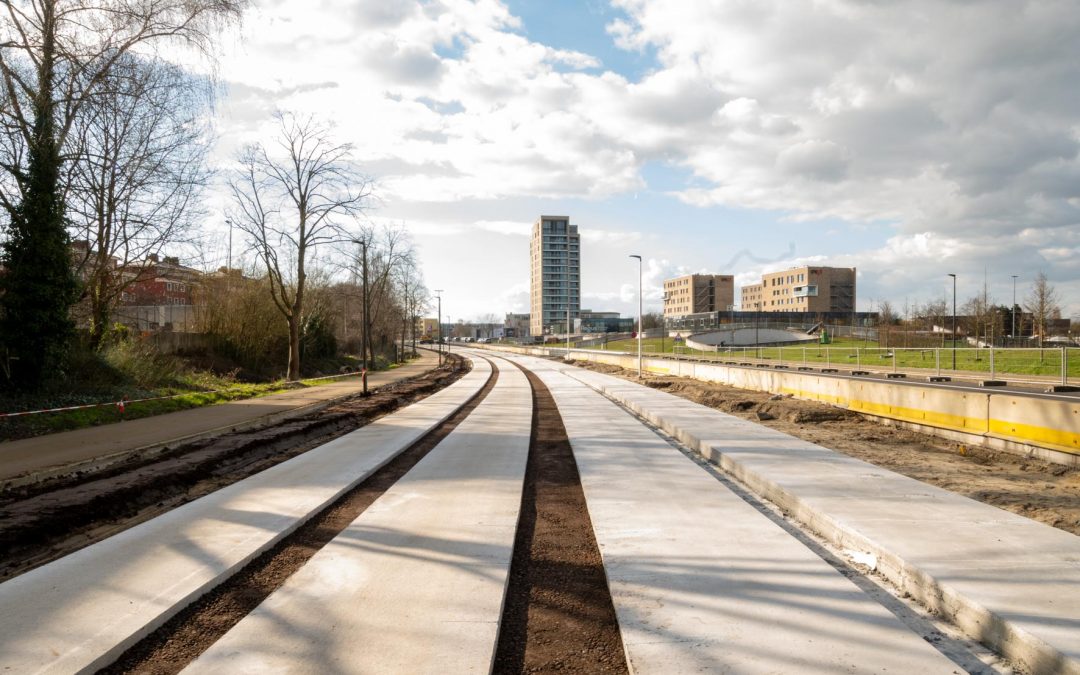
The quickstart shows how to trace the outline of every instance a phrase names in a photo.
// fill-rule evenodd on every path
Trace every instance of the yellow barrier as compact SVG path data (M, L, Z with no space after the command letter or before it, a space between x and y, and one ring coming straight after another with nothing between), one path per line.
M818 374L767 368L749 368L645 357L642 367L650 373L676 375L726 384L740 388L789 394L802 399L813 400L932 431L941 430L951 438L979 442L994 448L1038 455L1042 458L1071 464L1080 463L1080 404L1021 396L999 392L976 393L924 386L857 379L823 377ZM573 352L572 358L636 369L636 356L599 352Z

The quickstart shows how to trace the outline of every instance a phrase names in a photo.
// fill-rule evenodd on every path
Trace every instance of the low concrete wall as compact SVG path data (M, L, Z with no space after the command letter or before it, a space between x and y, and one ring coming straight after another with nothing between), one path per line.
M787 345L817 342L817 337L785 330L773 329L738 328L734 330L721 330L704 333L699 333L686 338L686 346L703 351L714 350L722 341L725 346L732 346L775 345Z
M825 377L820 374L769 368L753 368L648 357L643 357L642 368L650 373L686 377L725 384L740 388L786 394L802 399L819 401L882 419L888 423L934 434L949 439L1031 456L1067 465L1080 465L1080 402L1059 401L1021 396L1004 392L966 392L934 387L849 378ZM634 369L638 366L635 354L572 349L570 358ZM504 348L519 353L543 356L562 356L566 350Z

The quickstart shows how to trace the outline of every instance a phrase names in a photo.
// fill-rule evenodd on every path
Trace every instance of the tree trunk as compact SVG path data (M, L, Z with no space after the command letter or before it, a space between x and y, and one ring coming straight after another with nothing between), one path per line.
M288 369L287 379L291 381L300 379L300 324L299 317L295 314L288 317L289 333L289 346Z
M38 94L33 101L34 126L28 151L28 163L23 200L12 215L7 239L3 248L3 263L6 269L0 288L1 316L0 337L10 357L18 358L11 369L12 383L18 388L35 389L58 368L66 353L75 328L68 314L77 286L72 269L68 235L64 220L64 207L59 187L61 160L55 125L56 105L53 96L55 65L55 7L46 2L42 19L44 27L38 78Z
M109 329L110 311L110 305L104 296L104 284L99 282L91 289L90 300L90 317L89 334L90 348L95 351L99 350Z

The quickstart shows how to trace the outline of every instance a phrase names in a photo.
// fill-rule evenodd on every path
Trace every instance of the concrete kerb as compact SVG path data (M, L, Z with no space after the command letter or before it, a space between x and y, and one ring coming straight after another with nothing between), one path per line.
M1000 397L1014 398L1008 392L988 391L983 394L934 388L912 389L912 385L898 385L887 380L843 379L830 378L816 383L815 374L756 369L726 369L714 363L702 365L647 359L644 366L652 373L676 375L707 381L715 381L742 388L780 393L792 393L798 398L814 400L849 409L885 423L957 441L1071 466L1080 465L1080 438L1070 430L1076 428L1074 421L1063 422L1059 409L1080 410L1080 404L1073 402L1039 401L1035 404L1053 413L1028 417L1028 421L1055 420L1048 429L1020 426L1013 431L990 414L991 402ZM626 356L598 353L581 355L585 360L627 367ZM931 408L905 404L915 391L921 391L923 396L933 397L938 403ZM967 398L974 396L983 400L981 404L972 408ZM856 391L866 394L872 390L877 393L873 396L855 395ZM786 385L776 378L791 379L794 384ZM951 422L943 418L956 417Z
M492 668L499 621L505 597L528 451L532 413L531 392L524 374L507 364L485 401L380 498L283 585L198 658L184 672L439 672L473 672ZM356 648L378 644L377 650Z
M835 519L764 476L749 469L725 454L723 450L620 394L617 387L598 386L582 380L677 439L703 457L736 477L756 493L774 503L801 523L839 548L870 553L876 558L876 569L898 588L956 625L972 637L994 648L1011 660L1021 663L1034 674L1062 673L1080 675L1080 663L1071 660L1053 646L937 580L932 574L910 563L883 543L871 540L852 527Z
M482 389L488 369L477 369L434 397L465 387L467 395L459 401L448 402L402 445L369 457L356 454L349 434L319 448L336 447L329 455L313 450L57 560L0 584L0 604L9 611L0 615L0 667L20 672L90 672L112 663L120 654L288 535L399 454L415 440L450 417ZM291 514L283 505L296 502L297 491L290 487L299 466L309 467L300 472L313 486L331 471L326 488ZM351 475L341 475L341 469L325 466L325 459L343 452L365 468ZM97 577L119 574L124 569L123 587ZM237 519L239 514L250 514L254 522ZM352 433L364 433L376 427L368 425ZM178 545L194 547L194 551L180 550ZM178 556L185 568L175 569Z

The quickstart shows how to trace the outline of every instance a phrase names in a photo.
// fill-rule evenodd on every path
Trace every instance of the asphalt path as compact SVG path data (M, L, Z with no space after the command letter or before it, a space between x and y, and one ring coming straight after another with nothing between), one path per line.
M317 410L333 402L357 394L362 388L360 377L348 377L328 384L287 391L277 394L202 407L149 417L0 443L0 481L35 473L162 446L238 429L253 428ZM369 390L422 374L438 366L438 355L423 350L419 359L395 369L370 373L368 380Z

